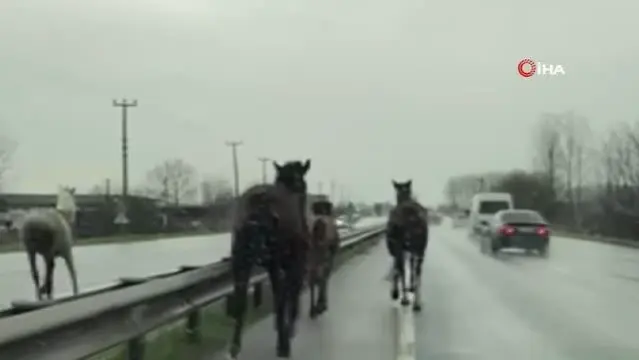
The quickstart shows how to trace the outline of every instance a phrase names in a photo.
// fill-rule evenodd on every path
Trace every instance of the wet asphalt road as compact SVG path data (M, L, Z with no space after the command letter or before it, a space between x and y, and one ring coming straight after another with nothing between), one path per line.
M123 244L112 244L79 246L74 249L74 256L78 273L79 287L84 291L114 283L121 277L142 277L176 270L182 265L201 265L217 261L229 255L230 247L230 234L219 234ZM13 300L33 300L35 296L25 253L21 252L0 254L0 308L7 307ZM56 266L54 288L56 296L71 294L67 270L63 261L58 260ZM385 218L363 218L356 225L357 229L385 222ZM42 262L39 267L43 269Z
M468 239L464 230L456 230L445 224L433 229L424 271L423 290L425 303L423 313L416 314L392 304L389 295L389 283L384 280L389 262L383 243L347 264L333 277L330 310L321 320L311 322L305 313L294 343L294 359L315 360L365 359L369 360L410 359L431 360L603 360L607 359L622 360L639 359L639 251L605 244L557 237L552 239L550 259L513 253L493 258L480 253L477 244ZM272 319L266 319L248 330L241 359L275 360Z

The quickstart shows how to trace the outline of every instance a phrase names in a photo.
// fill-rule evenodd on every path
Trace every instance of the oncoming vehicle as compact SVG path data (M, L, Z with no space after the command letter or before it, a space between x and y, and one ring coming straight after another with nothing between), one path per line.
M528 252L537 251L540 256L547 256L549 247L550 235L549 223L537 212L533 210L519 209L514 210L503 210L496 213L490 224L486 227L480 244L482 252L486 253L490 252L494 254L505 248L515 248L524 249Z
M452 222L453 220L452 224L454 228L462 228L467 226L470 212L471 211L466 209L458 213L453 215Z
M501 210L506 210L514 208L512 196L508 193L477 193L472 199L470 213L470 219L469 234L472 238L479 234L482 226L488 226L494 215L496 213Z

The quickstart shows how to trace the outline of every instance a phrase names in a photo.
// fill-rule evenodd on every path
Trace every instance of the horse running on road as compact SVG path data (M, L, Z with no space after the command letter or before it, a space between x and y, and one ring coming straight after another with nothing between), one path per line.
M49 300L53 298L53 282L56 257L64 258L70 276L74 295L78 294L77 278L72 251L74 241L72 227L75 222L77 209L74 196L76 189L59 186L56 209L35 209L28 212L23 219L18 229L19 239L24 245L27 254L32 277L36 292L36 298L41 301L45 295ZM40 285L40 278L36 262L36 257L39 253L44 260L45 266L45 282Z
M231 358L236 359L241 350L241 343L247 305L247 293L252 270L256 266L262 266L268 274L272 289L275 311L275 325L277 333L277 357L290 358L292 340L299 311L299 301L304 279L305 258L309 245L309 234L306 213L306 201L307 187L305 176L310 168L311 162L294 161L280 165L274 162L276 172L274 184L266 184L256 185L246 190L239 198L234 221L231 265L234 284L234 312L235 326L232 336L229 352Z
M312 208L312 217L310 222L311 234L311 240L308 258L308 283L310 294L309 298L310 300L309 315L312 319L328 310L328 284L334 261L340 242L340 238L333 212L333 204L327 200L320 200L313 203Z
M414 292L413 311L421 311L421 276L424 257L428 242L429 229L427 219L428 214L425 208L412 197L412 181L410 180L404 183L392 181L396 192L397 203L389 215L387 226L387 248L393 260L391 298L396 301L400 296L399 282L401 286L402 297L400 303L404 306L409 306L408 292ZM408 260L410 275L410 288L406 283L406 260Z

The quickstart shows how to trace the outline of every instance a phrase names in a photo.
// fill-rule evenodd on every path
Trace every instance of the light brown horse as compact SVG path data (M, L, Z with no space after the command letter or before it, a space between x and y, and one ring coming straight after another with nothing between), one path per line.
M401 284L402 295L401 304L405 306L409 306L408 291L415 292L415 298L413 304L413 311L421 311L421 275L423 262L428 242L429 229L427 219L428 214L426 209L412 197L412 180L404 183L392 181L396 192L397 204L389 215L387 226L387 244L388 250L393 259L393 270L391 294L391 298L396 301L399 297L399 284ZM407 257L410 271L410 288L406 283L406 272L405 268Z
M53 283L56 258L61 257L65 262L70 276L74 296L79 294L76 271L73 258L73 246L74 240L72 228L74 224L77 210L74 196L76 188L59 187L56 208L36 209L29 211L22 220L18 230L19 238L26 250L37 299L42 300L46 296L49 300L53 298ZM36 257L39 253L45 261L45 276L44 283L40 285L40 277L36 263Z
M333 204L327 200L320 200L313 203L312 208L312 215L310 220L311 236L311 240L308 257L308 282L310 293L310 301L309 314L312 319L328 310L328 283L333 266L335 256L339 248L340 238L333 212Z
M247 304L247 292L252 269L256 266L261 266L267 271L271 284L275 310L275 324L277 332L277 357L290 357L291 345L299 310L299 301L304 278L305 260L309 245L309 234L305 211L307 186L305 176L310 168L310 159L303 163L299 161L289 162L283 165L274 164L276 172L275 183L254 186L245 191L238 200L234 221L231 265L234 284L234 308L235 327L232 337L229 352L230 357L235 359L241 351L241 342Z

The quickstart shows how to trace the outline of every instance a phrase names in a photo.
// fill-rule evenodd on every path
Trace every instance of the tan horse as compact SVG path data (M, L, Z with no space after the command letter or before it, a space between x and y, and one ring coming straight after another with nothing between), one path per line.
M71 280L74 295L78 294L77 278L72 251L74 241L72 227L75 222L77 208L74 197L75 188L59 187L58 198L55 209L36 209L28 212L19 227L19 238L24 245L28 256L29 264L38 300L42 300L44 296L51 300L53 296L53 281L56 257L63 258L67 266ZM41 254L45 262L45 283L40 286L40 279L36 263L36 254Z
M310 293L310 301L309 314L312 319L324 312L328 309L328 283L335 256L339 247L340 239L335 218L333 214L333 204L327 200L320 200L312 204L312 215L310 220L311 240L308 257L308 282Z

